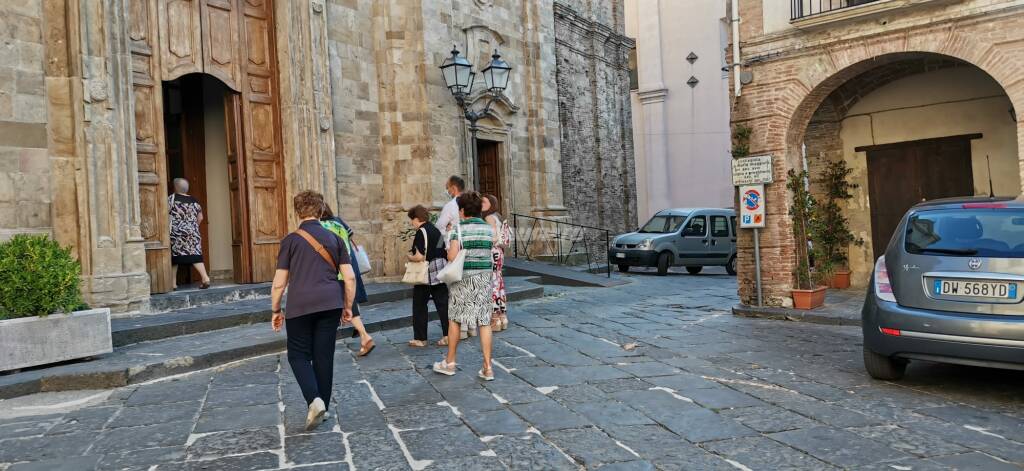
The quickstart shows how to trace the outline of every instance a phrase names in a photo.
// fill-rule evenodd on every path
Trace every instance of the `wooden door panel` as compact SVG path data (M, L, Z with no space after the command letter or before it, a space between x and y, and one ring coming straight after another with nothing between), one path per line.
M273 20L270 2L258 0L243 0L242 39L245 58L242 97L242 115L245 158L247 201L250 213L249 226L253 282L269 281L273 278L280 241L287 233L285 205L285 187L281 147L280 120L276 78L277 66L273 48Z
M868 151L868 190L871 215L873 252L876 258L883 254L903 215L913 206L921 201L948 197L969 196L974 194L970 144L970 139L955 140L942 139L907 143Z
M500 175L499 144L491 141L479 141L478 146L478 161L480 182L479 189L481 193L494 195L498 201L498 206L497 211L501 213L503 200L501 180Z
M150 278L152 294L171 291L173 282L170 260L169 217L166 197L167 193L167 177L163 133L161 76L158 57L160 48L158 41L157 12L150 1L129 1L129 31L134 109L135 142L140 206L140 232L144 240L146 268Z
M249 216L244 165L244 159L241 152L243 146L241 112L241 96L237 94L230 94L225 97L226 150L228 165L228 178L230 201L233 270L234 274L234 281L238 283L249 283L253 282L248 226Z
M203 59L204 71L218 78L233 90L240 91L241 77L241 68L239 40L239 26L238 9L233 0L201 0Z
M160 46L160 57L162 76L162 80L173 80L185 74L203 72L201 21L200 7L199 0L157 0L159 16Z

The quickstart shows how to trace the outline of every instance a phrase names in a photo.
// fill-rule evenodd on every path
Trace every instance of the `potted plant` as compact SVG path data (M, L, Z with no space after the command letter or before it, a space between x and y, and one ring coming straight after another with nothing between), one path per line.
M795 253L797 260L795 272L796 287L791 291L794 307L798 309L813 309L824 304L825 286L819 286L818 279L820 272L812 272L810 265L810 249L807 244L817 232L817 222L815 218L815 200L806 187L807 171L796 172L791 169L788 173L787 186L792 198L791 206L789 214L792 218L792 227L795 243Z
M109 308L90 309L83 304L80 291L80 265L70 252L45 235L18 235L0 245L0 346L0 372L47 364L112 352Z
M858 185L850 182L849 177L852 171L843 159L827 163L820 179L824 195L824 201L816 208L820 227L829 229L819 231L813 236L820 265L820 272L831 288L845 289L850 287L850 272L847 265L848 261L847 249L851 244L859 246L863 244L863 240L857 237L850 231L849 222L845 215L841 205L853 197L851 190L858 189Z

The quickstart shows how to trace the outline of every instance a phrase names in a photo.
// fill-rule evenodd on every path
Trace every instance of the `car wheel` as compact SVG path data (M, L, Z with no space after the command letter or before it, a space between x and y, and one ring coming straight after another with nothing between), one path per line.
M872 351L865 347L863 350L863 358L865 367L870 376L875 379L882 380L900 380L904 375L907 364L907 360L894 358L879 354Z
M621 264L619 264L618 267L619 272L625 273L629 271L630 267L629 265Z
M668 252L664 252L659 255L657 263L657 272L658 276L663 276L667 275L669 267L671 266L671 256Z
M732 256L726 266L726 270L728 275L735 276L737 275L736 264L737 266L736 257Z
M701 272L703 267L701 266L687 266L686 269L687 272L692 275L696 275L700 273Z

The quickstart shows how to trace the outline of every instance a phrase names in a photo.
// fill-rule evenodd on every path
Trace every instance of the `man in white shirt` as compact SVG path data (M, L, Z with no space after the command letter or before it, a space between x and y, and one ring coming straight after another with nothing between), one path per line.
M446 192L452 199L444 205L435 225L441 232L447 248L449 237L449 231L454 230L460 219L458 206L456 199L465 189L465 183L463 179L457 175L453 175L446 181Z

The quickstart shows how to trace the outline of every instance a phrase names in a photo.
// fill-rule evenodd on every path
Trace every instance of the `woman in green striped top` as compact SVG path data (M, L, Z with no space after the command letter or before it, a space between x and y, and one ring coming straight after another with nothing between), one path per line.
M492 339L490 326L493 309L491 296L493 227L481 218L482 199L479 193L469 192L460 195L457 199L461 220L456 230L449 231L450 244L448 251L448 260L453 262L461 250L465 251L462 280L450 285L449 310L449 344L446 358L433 364L434 371L446 375L454 375L456 371L456 356L461 324L465 324L478 329L483 357L483 368L478 372L478 376L487 381L494 379L491 363L491 347Z

